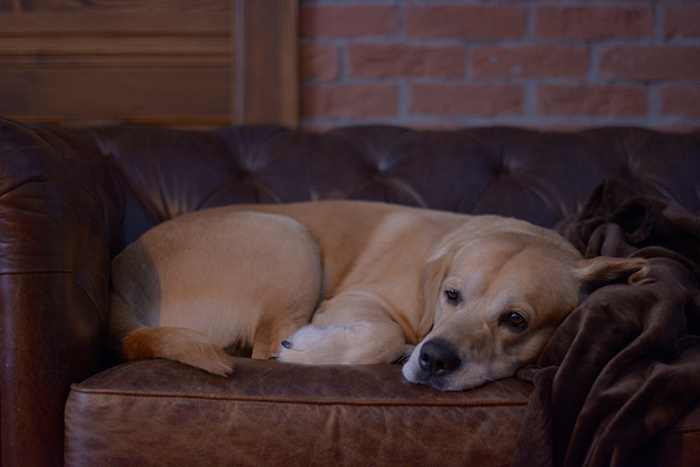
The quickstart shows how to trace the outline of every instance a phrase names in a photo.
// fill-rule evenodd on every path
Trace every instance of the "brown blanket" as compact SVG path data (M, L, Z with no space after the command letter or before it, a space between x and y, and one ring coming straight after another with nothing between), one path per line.
M650 450L655 435L671 425L683 413L696 407L700 397L700 218L673 203L642 197L621 182L607 181L596 189L581 213L561 223L557 229L589 258L598 255L646 257L651 261L650 275L656 282L637 286L618 284L606 285L592 292L559 328L544 351L537 366L522 369L517 376L534 383L535 390L530 397L514 460L515 466L597 466L648 465L654 457Z

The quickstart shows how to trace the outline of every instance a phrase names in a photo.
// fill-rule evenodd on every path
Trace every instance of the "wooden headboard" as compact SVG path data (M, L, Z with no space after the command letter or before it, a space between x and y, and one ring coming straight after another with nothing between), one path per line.
M203 127L245 123L277 123L295 127L298 122L298 97L297 46L298 0L0 0L0 115L22 121L49 122L72 126L130 123L193 127Z

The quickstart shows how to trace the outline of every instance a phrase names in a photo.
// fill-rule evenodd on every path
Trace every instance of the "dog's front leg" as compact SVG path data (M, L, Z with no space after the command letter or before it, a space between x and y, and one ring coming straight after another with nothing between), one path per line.
M390 316L385 302L371 293L363 292L354 292L339 295L323 303L313 319L312 324L299 329L289 340L284 342L278 358L282 362L313 364L357 364L390 363L396 361L404 352L405 338L402 328Z

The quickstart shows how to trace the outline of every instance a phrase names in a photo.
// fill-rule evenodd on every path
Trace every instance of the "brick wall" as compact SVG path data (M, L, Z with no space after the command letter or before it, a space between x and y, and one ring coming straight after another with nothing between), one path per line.
M320 129L338 125L383 123L423 128L447 128L501 124L548 129L569 129L607 125L637 125L674 131L700 129L700 1L610 0L493 0L300 0L301 126Z

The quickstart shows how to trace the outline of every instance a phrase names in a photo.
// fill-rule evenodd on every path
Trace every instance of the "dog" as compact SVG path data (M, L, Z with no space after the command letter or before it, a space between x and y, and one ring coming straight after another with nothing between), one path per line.
M645 259L601 257L586 259L558 233L520 220L489 215L475 216L374 202L350 201L322 201L280 205L224 206L186 214L157 225L120 253L112 262L109 331L111 349L120 359L169 358L223 377L232 371L232 359L223 349L232 346L252 347L252 357L304 364L369 364L397 362L410 348L414 349L401 370L406 380L442 390L462 390L514 375L518 369L536 360L556 328L596 284L622 280L634 285L646 283L649 265Z

